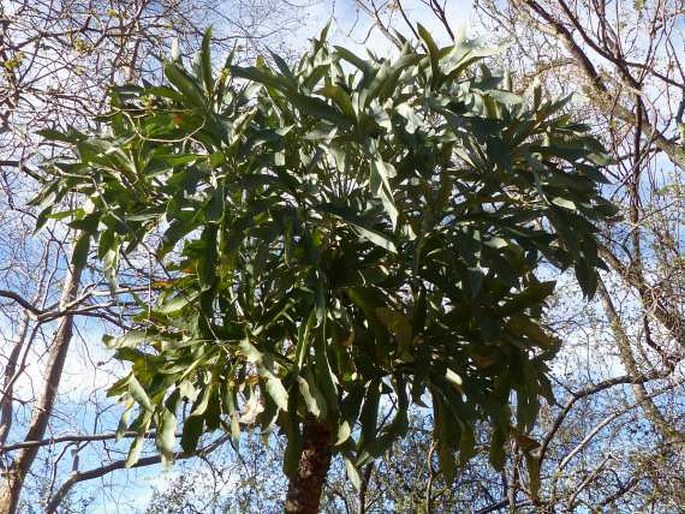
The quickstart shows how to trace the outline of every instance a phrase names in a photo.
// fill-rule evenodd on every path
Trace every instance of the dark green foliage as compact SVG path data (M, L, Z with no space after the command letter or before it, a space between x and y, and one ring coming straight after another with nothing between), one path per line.
M448 476L455 471L457 451L464 462L473 454L473 423L487 419L492 429L491 463L502 466L504 443L514 434L527 434L536 417L541 396L551 397L546 365L559 343L540 323L543 304L555 285L535 278L539 266L573 267L586 295L594 293L598 265L594 223L614 214L613 207L597 193L605 158L599 144L561 111L564 102L545 102L536 88L518 97L484 67L477 73L470 66L485 53L467 43L439 50L423 30L428 56L408 48L394 61L361 58L318 39L293 70L275 55L276 69L261 61L249 68L227 65L214 74L207 43L191 72L178 62L167 63L164 86L128 86L114 90L107 135L60 134L73 143L76 159L51 165L55 178L38 201L48 205L42 216L65 217L89 236L112 281L116 279L121 254L135 253L153 232L163 234L154 254L167 266L168 278L151 284L157 295L153 306L140 300L139 329L107 342L133 370L110 391L123 399L135 418L120 425L141 433L156 425L158 449L171 460L177 425L183 428L182 448L192 452L204 432L225 428L238 441L242 424L253 413L264 431L277 426L288 435L286 470L291 472L299 454L300 422L309 413L336 426L335 449L348 460L351 477L357 479L355 468L382 454L407 428L407 409L411 402L432 404L440 465ZM53 201L69 191L83 196L83 207L68 213L52 213ZM138 439L130 452L133 463L143 440Z

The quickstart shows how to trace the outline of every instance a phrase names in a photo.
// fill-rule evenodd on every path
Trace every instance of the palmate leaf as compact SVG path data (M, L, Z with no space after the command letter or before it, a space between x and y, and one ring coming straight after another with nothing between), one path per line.
M129 87L113 92L112 136L44 134L74 145L74 157L45 167L55 175L37 200L43 209L41 221L69 222L83 232L74 257L77 265L102 258L113 279L148 238L159 244L158 255L173 277L156 287L149 306L140 298L134 331L105 341L133 364L131 375L113 386L111 393L139 407L131 429L140 432L158 426L157 447L167 461L173 458L177 428L185 452L195 451L203 433L223 427L237 443L244 425L278 428L289 438L285 469L292 473L301 450L301 427L309 418L328 425L353 480L360 480L355 467L380 455L405 431L410 404L432 404L439 462L448 476L474 454L474 426L484 422L491 426L491 463L502 466L507 438L524 436L534 422L542 397L550 398L545 364L560 344L540 321L556 282L535 279L538 266L574 268L583 291L593 294L599 260L595 228L615 214L600 192L603 178L601 148L582 126L559 114L564 102L548 102L537 86L522 97L513 94L511 84L484 67L465 74L466 69L489 53L470 42L440 49L424 28L419 29L427 52L406 47L397 61L361 57L318 39L295 67L276 56L247 67L233 66L230 56L223 70L213 70L207 33L199 59L191 71L177 60L164 67L168 85ZM87 208L66 212L52 204L70 193L81 195ZM143 445L137 437L128 456L132 465ZM518 400L515 414L509 402L513 392ZM89 240L97 241L97 252L88 252Z

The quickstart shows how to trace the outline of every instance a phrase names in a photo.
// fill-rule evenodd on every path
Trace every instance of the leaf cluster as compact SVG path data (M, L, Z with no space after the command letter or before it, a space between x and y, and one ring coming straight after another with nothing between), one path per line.
M154 255L166 266L169 280L150 284L157 291L153 306L140 300L139 329L106 341L133 370L109 392L124 399L128 408L120 429L140 431L129 456L135 462L146 430L157 427L157 446L167 460L174 457L174 434L180 425L184 450L194 451L203 432L225 428L238 443L242 428L257 423L267 432L277 426L288 438L284 469L293 471L300 455L301 422L311 415L334 426L335 449L344 455L352 478L357 467L382 454L407 428L410 403L432 407L440 464L448 476L454 472L458 450L463 462L473 454L475 422L487 420L492 428L491 462L503 465L503 445L511 435L528 433L537 415L541 395L552 401L546 365L560 344L541 323L542 309L555 284L537 279L539 267L572 268L587 295L595 292L597 268L603 265L597 254L596 225L616 212L599 193L606 157L587 129L562 113L567 100L546 101L537 85L517 96L505 79L474 65L489 53L466 41L441 49L422 31L426 53L407 46L396 59L362 58L343 48L328 46L324 33L293 68L275 54L251 67L234 66L231 56L218 72L213 69L207 34L199 59L189 68L177 61L166 63L164 85L124 86L113 90L106 134L45 134L71 143L75 157L49 164L54 177L36 201L44 207L41 219L64 218L86 234L80 261L90 253L101 259L111 280L115 281L123 256L140 249L154 232L162 235ZM83 196L82 208L55 213L57 201L69 192Z

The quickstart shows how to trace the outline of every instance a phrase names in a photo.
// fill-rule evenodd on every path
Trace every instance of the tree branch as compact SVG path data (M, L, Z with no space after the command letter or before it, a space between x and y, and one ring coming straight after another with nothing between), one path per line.
M545 21L547 27L537 21L539 29L551 34L561 42L587 76L592 87L597 95L596 102L603 111L615 113L621 120L634 126L637 125L635 117L630 111L617 103L587 55L575 40L572 34L564 24L541 6L536 0L513 0L515 5L523 4ZM653 139L656 147L665 153L674 164L685 169L685 148L668 139L647 120L643 120L641 131L648 139Z
M56 514L59 505L75 484L82 482L98 478L117 470L126 468L126 459L121 459L106 465L83 472L75 471L68 480L64 482L50 500L45 509L46 514ZM175 460L183 460L198 455L206 455L214 451L223 445L229 438L228 434L224 434L214 442L194 453L180 452L175 455ZM161 463L161 454L148 457L140 458L137 462L130 466L132 468L144 467Z
M138 437L140 434L134 431L128 431L118 435L116 432L110 432L98 434L68 434L57 437L31 441L24 441L3 446L0 446L0 454L7 453L11 451L15 451L20 449L40 447L62 443L91 442L110 440L119 438L129 438ZM144 433L144 438L154 438L156 435L156 431L152 430ZM180 432L175 436L180 437Z

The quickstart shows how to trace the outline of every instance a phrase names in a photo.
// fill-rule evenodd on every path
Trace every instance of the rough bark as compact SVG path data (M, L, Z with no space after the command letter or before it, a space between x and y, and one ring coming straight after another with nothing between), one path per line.
M284 512L288 514L314 514L318 512L323 485L330 466L332 451L332 431L329 425L310 417L305 421L303 429L302 453L299 463L297 472L290 480Z
M24 440L29 441L43 440L53 408L73 333L74 315L66 313L62 318L51 345L41 393L39 398L34 407L31 421ZM24 480L34 461L40 446L31 446L21 450L7 469L0 470L0 514L14 514L17 510ZM65 278L58 311L63 312L77 297L81 277L82 267L74 266L69 269Z

